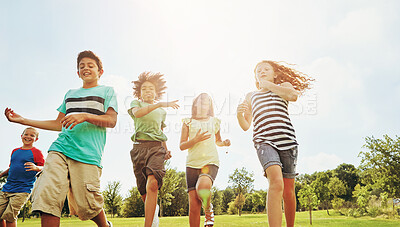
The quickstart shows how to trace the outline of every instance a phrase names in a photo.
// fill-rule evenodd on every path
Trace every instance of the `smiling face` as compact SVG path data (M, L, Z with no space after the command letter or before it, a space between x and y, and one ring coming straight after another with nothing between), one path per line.
M84 88L88 88L97 86L98 85L98 81L100 77L103 73L103 70L99 70L95 60L87 57L84 57L79 63L78 68L79 66L78 73L79 77L83 80Z
M148 81L145 81L141 86L140 90L140 94L141 98L144 102L152 104L154 102L156 95L156 88L154 84Z
M255 74L257 82L264 81L262 80L267 81L274 82L276 76L273 68L269 63L263 62L259 64L258 64L255 70Z
M36 130L32 128L26 128L21 136L21 138L23 143L23 147L25 148L29 148L33 146L33 143L37 141L38 139L38 134Z

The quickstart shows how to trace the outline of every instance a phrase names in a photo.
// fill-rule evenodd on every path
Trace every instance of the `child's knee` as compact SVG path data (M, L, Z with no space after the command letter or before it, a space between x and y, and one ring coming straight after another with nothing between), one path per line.
M284 189L284 185L282 179L280 178L272 178L274 179L269 179L269 190L272 190L278 192L283 193Z
M154 192L158 190L158 182L156 178L152 175L149 175L147 181L147 191L151 191Z

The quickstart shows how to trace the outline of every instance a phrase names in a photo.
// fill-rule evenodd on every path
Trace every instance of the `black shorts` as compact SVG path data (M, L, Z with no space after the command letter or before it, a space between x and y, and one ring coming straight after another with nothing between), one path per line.
M196 185L198 180L200 176L206 176L210 178L213 184L214 182L218 172L219 167L215 165L211 164L212 165L207 165L200 169L188 167L186 167L186 174L187 190L188 192L196 189Z
M151 141L132 145L133 149L130 151L131 159L133 164L133 168L136 179L138 191L142 195L146 194L146 190L147 178L148 175L154 175L158 183L158 189L160 189L163 183L163 178L165 175L166 171L164 167L164 158L166 151L161 142L155 141Z

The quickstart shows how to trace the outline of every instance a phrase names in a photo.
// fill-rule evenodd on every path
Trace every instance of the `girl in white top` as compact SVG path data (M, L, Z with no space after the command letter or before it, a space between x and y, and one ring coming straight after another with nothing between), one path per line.
M219 168L219 160L216 145L221 146L230 146L230 141L227 139L222 141L220 134L220 120L214 117L212 101L208 94L203 93L194 99L192 107L192 117L183 119L182 132L181 134L180 149L184 150L188 149L188 153L186 165L186 178L188 187L189 201L189 221L191 227L200 225L200 213L202 204L205 211L205 226L213 226L213 218L212 205L210 204L211 196L211 189Z

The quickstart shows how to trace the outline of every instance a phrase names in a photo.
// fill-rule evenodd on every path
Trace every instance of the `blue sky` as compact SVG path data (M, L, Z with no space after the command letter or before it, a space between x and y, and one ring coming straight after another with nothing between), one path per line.
M168 147L174 152L170 165L184 172L186 152L179 151L181 119L189 116L192 99L201 92L208 92L214 100L217 116L223 121L221 136L232 140L232 147L220 149L221 166L215 185L222 189L228 185L228 176L236 168L245 167L255 174L255 189L268 188L251 141L252 133L241 131L236 121L235 108L247 92L255 89L253 69L257 62L264 59L281 60L296 64L296 68L316 79L314 87L289 108L300 146L298 168L298 173L310 173L334 168L342 162L359 165L358 153L362 150L365 136L399 135L400 108L396 101L400 96L400 70L398 66L400 58L400 21L398 1L320 1L193 1L185 0L155 1L3 1L0 10L0 65L1 71L0 108L10 107L25 117L35 119L56 119L57 110L67 89L80 87L82 83L76 73L76 56L80 51L89 49L101 56L105 72L100 82L114 87L118 95L119 107L118 126L109 132L103 160L102 188L110 180L121 180L124 192L136 185L129 154L132 144L129 138L133 132L132 121L126 111L132 96L131 82L144 70L165 73L168 89L164 100L179 100L181 107L178 111L168 110L167 123ZM0 119L0 134L2 149L0 156L0 170L8 167L10 151L21 144L19 136L25 126L8 123L4 117ZM37 147L45 152L56 137L57 133L41 130Z

